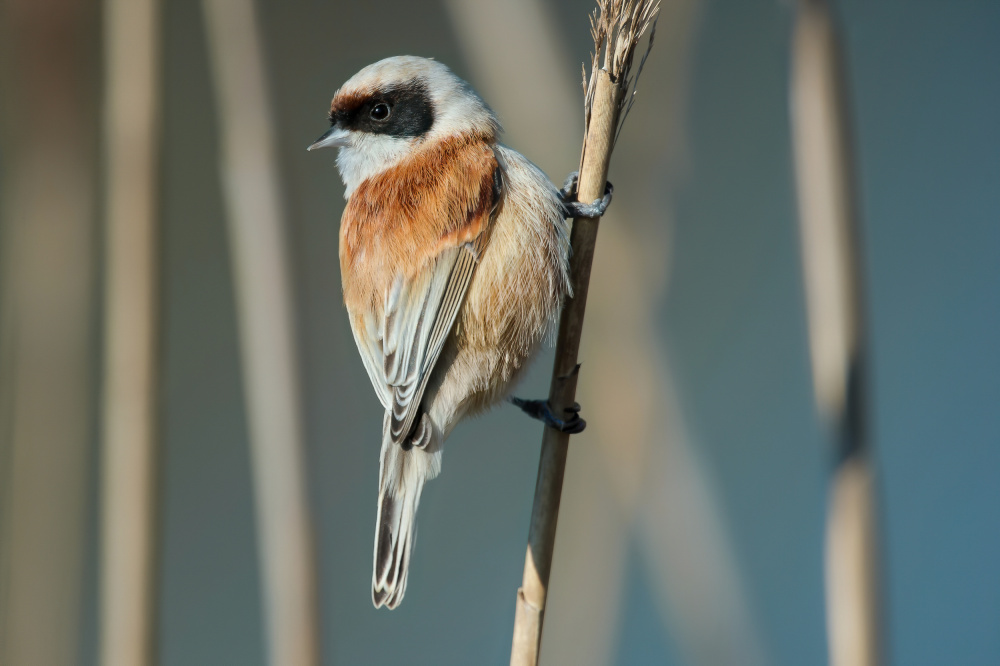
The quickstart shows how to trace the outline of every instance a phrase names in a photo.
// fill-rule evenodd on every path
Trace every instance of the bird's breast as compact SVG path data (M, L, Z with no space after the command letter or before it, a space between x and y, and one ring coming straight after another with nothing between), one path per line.
M340 258L345 303L350 311L375 307L380 310L387 291L399 275L408 280L430 266L442 250L472 241L486 229L493 200L493 173L497 165L490 143L478 138L454 137L424 145L402 162L364 181L351 195L341 221Z

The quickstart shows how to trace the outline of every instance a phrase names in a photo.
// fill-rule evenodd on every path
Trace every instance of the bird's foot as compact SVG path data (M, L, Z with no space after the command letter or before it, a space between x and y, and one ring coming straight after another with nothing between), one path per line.
M531 417L541 421L553 429L570 434L578 434L586 428L586 421L579 417L580 405L576 403L564 409L564 419L556 416L547 400L527 400L511 396L510 401Z
M573 172L567 178L560 192L560 199L567 217L584 217L597 218L602 217L611 201L614 187L610 182L606 183L604 196L587 205L577 201L578 172Z

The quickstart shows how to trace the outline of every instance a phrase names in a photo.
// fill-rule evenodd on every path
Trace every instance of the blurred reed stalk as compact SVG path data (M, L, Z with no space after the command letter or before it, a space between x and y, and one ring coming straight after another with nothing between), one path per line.
M826 542L826 575L828 638L832 666L875 666L884 660L881 627L875 479L866 410L867 358L855 182L841 55L835 26L826 0L803 0L799 3L794 33L791 102L804 271L814 387L818 411L835 445L835 463L830 488Z
M319 659L314 540L308 508L303 457L303 436L293 300L285 236L285 224L272 115L259 29L252 0L203 0L222 142L220 164L231 244L246 405L249 425L264 606L269 663L275 666L315 666Z
M3 168L0 198L0 509L0 664L15 666L65 666L78 663L87 511L86 485L90 467L93 401L95 224L94 215L96 108L90 89L97 73L92 53L97 4L86 0L7 0L0 4L0 102Z
M585 103L585 131L579 176L578 199L588 203L603 196L611 154L619 131L633 99L628 93L629 86L641 73L644 56L634 77L630 76L635 49L642 35L650 28L650 49L659 5L658 0L598 0L598 8L591 17L591 30L594 41L590 77L584 81ZM568 449L569 435L547 427L543 433L539 468L532 510L522 586L518 589L511 655L511 666L533 665L538 662L560 501ZM567 299L560 320L549 398L552 411L558 415L575 402L580 341L599 222L599 218L575 218L572 226L570 267L573 297Z
M104 142L106 154L105 311L100 587L100 662L106 666L131 666L154 663L155 643L157 510L158 298L158 267L157 182L159 155L160 32L157 0L104 0L104 61L105 75Z

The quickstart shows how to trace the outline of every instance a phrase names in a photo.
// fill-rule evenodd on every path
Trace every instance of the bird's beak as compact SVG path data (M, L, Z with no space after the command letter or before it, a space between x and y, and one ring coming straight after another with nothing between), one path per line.
M320 148L333 147L341 147L347 145L349 135L348 131L336 125L334 125L306 149L309 151Z

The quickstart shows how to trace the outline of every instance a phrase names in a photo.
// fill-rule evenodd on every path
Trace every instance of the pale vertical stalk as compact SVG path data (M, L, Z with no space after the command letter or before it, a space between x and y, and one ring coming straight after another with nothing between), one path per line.
M203 1L211 63L214 75L221 142L221 170L228 218L251 448L269 663L278 666L310 666L318 663L319 648L313 542L305 485L299 379L295 350L294 316L272 114L259 31L252 0L207 0Z
M858 233L850 140L837 38L827 4L821 0L804 0L799 6L793 45L792 110L803 262L816 407L836 446L836 464L831 481L826 540L827 617L831 665L835 666L873 666L883 659L880 630L875 486L864 409L866 376Z
M68 666L78 662L89 448L91 434L94 237L94 108L87 88L94 74L89 56L90 33L96 5L78 0L8 0L0 4L0 102L3 108L3 180L0 195L2 274L0 278L0 538L0 664L14 666Z
M132 666L153 663L155 611L157 417L157 251L156 196L159 147L159 36L157 0L104 0L105 87L104 136L107 157L105 314L100 587L100 662L106 666Z
M539 469L532 510L522 585L518 591L512 649L511 664L537 664L561 495L570 435L547 427L543 432ZM559 414L575 402L577 377L574 371L577 361L599 219L578 217L573 222L571 272L574 295L567 303L561 316L549 400L554 413ZM593 201L602 195L606 181L610 150L618 118L620 87L613 84L606 70L597 72L598 79L593 116L587 138L588 150L580 172L579 189L580 201Z
M578 200L588 202L598 199L604 194L609 164L630 79L629 72L636 43L649 26L658 8L657 3L646 0L598 0L600 12L592 24L595 48L590 80L585 99L586 128L579 175ZM512 666L532 665L538 662L560 502L568 450L569 435L547 427L544 431L532 510L522 584L517 593L511 660ZM577 363L599 218L574 218L571 236L570 277L574 296L568 299L561 314L548 402L553 412L560 415L576 401ZM604 68L598 70L596 65L602 46L606 47ZM622 17L633 17L628 22Z
M652 230L640 220L649 214L651 191L642 197L616 200L601 223L602 248L593 269L598 276L588 295L590 337L580 342L587 374L602 381L581 383L577 393L584 405L600 405L602 417L589 422L588 444L573 448L561 494L563 503L546 604L545 642L539 660L581 666L611 663L622 629L617 620L627 599L625 589L631 530L635 530L662 622L671 625L680 650L692 664L737 663L747 666L769 663L760 641L715 499L678 409L670 364L659 344L649 304L667 289L669 249L659 234L670 225L661 202ZM567 157L578 153L580 129L561 114L536 114L536 108L570 108L575 82L563 77L566 48L545 0L448 0L445 4L475 84L504 121L505 134L512 145L529 146L528 157L552 174L564 169ZM618 150L629 153L629 162L618 167L622 175L664 172L663 154L681 133L688 55L698 0L671 0L656 30L669 33L650 57L659 66L660 85L644 87L641 112L650 111L666 126L666 132L623 133ZM505 35L523 35L518 49L511 53ZM596 342L609 336L620 343L609 347ZM576 580L589 577L588 585L575 585ZM617 221L632 219L624 228Z

